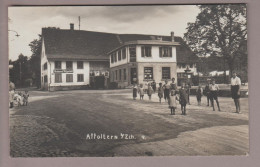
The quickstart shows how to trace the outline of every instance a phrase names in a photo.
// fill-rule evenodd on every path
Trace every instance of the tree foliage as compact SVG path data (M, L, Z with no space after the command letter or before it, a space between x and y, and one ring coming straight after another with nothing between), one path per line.
M234 69L235 61L237 57L247 54L246 51L247 31L246 22L246 5L242 4L225 4L221 5L199 5L200 12L197 17L195 23L188 23L187 31L184 35L184 39L194 52L199 56L203 56L216 55L224 58L224 62L227 62L231 73Z

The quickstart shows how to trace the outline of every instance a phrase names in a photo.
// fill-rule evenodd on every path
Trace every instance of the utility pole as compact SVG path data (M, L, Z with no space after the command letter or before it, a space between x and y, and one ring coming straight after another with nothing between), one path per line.
M79 31L80 29L80 16L78 17L79 21Z

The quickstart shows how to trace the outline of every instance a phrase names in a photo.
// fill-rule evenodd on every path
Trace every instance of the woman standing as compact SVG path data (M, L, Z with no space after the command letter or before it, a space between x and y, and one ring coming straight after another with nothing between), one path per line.
M238 78L236 72L233 72L231 80L231 91L232 99L234 99L234 101L236 109L236 113L240 113L240 93L241 81L239 77Z

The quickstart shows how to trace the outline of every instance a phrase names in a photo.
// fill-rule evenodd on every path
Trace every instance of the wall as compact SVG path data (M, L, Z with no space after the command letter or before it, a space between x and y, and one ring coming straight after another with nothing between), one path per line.
M84 85L88 85L89 83L89 73L90 71L89 66L89 62L85 61L83 63L83 69L77 69L77 61L73 61L73 73L62 73L62 83L55 83L55 75L53 71L54 71L55 66L55 62L53 61L49 61L50 65L51 74L50 81L50 86L67 86ZM66 74L73 74L73 82L66 82ZM84 74L84 82L77 82L77 74ZM66 69L66 61L62 61L61 63L61 67L62 69Z
M112 67L110 70L110 83L113 82L117 82L118 84L118 88L123 88L127 87L130 83L129 76L130 75L129 64L123 64L125 65L121 65L116 67ZM122 70L126 69L126 80L124 80L124 71ZM121 80L119 80L120 76L119 78L119 70L120 68L122 72L121 73ZM115 74L116 70L118 74L117 73L118 77L117 75L117 81L115 78ZM114 73L114 77L113 75Z
M41 88L46 90L48 89L48 85L50 81L49 80L49 76L50 72L49 74L50 69L48 61L46 56L45 51L44 39L42 39L42 45L41 60ZM47 76L48 80L47 84L46 82L45 84L43 79L46 74ZM45 70L44 71L43 66L46 62L47 64L47 69Z
M147 82L148 81L144 80L144 67L153 67L153 78L157 84L161 82L164 83L164 81L166 80L162 79L162 67L170 67L170 73L171 77L169 78L175 78L175 83L177 83L177 78L176 63L174 62L170 63L138 63L137 66L137 71L139 84ZM149 80L148 82L150 82Z
M114 51L114 52L111 53L116 53L117 61L118 62L115 62L111 63L111 56L112 54L109 55L110 59L110 67L114 67L125 64L129 62L129 58L128 54L129 56L129 51L128 46L125 47L123 47L119 49ZM126 59L121 59L119 62L118 57L118 51L121 50L121 52L122 52L123 48L126 48ZM121 58L122 56L122 54L121 54Z
M152 46L151 53L152 56L150 57L142 57L141 54L141 49L142 45L137 45L136 49L137 55L137 62L176 62L176 47L174 46L172 46L172 57L160 57L159 48L159 46Z

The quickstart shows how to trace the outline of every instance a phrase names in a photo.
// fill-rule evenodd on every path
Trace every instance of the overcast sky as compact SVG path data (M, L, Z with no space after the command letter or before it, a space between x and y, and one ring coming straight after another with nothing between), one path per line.
M78 29L78 16L81 16L81 30L85 30L115 33L130 33L143 34L166 35L170 35L170 31L174 31L176 36L182 36L186 32L187 22L194 22L199 11L198 7L189 5L181 5L176 6L84 6L62 7L9 7L8 13L9 21L9 30L14 30L20 35L17 39L16 33L9 31L9 58L15 61L20 53L30 57L32 53L28 44L34 39L38 39L38 34L41 34L41 27L58 27L62 29L69 29L69 24L74 23L76 29Z

